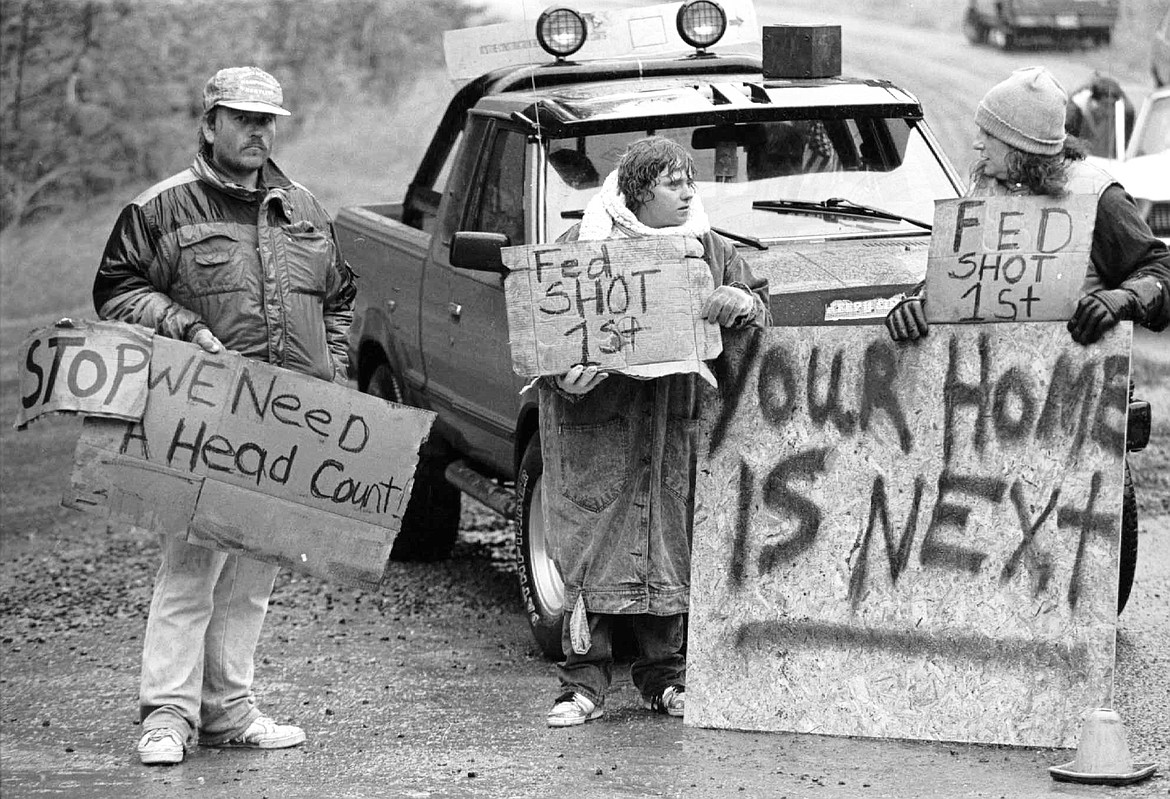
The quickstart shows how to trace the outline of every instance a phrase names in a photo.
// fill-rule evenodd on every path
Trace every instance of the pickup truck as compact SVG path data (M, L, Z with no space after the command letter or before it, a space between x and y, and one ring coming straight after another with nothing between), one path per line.
M1112 29L1119 15L1120 0L969 0L963 21L963 30L966 37L973 44L990 43L1007 51L1020 45L1042 42L1066 46L1084 44L1107 45L1111 42Z
M673 138L689 149L697 162L696 185L715 229L736 243L756 274L769 278L774 325L879 324L890 307L924 277L934 199L959 196L963 184L927 124L917 98L889 81L841 77L839 29L785 32L763 40L762 56L710 53L710 25L696 30L687 13L721 8L711 0L691 0L678 11L677 31L696 50L679 57L570 61L572 36L548 36L548 30L588 33L586 18L568 9L549 9L538 22L537 38L557 60L498 69L471 80L452 99L401 202L343 208L335 222L343 254L362 277L350 342L352 375L363 392L437 412L436 432L425 446L393 557L422 559L446 557L457 535L462 492L514 520L519 588L534 635L545 655L560 659L563 586L557 564L557 534L544 523L540 502L542 466L535 393L512 370L499 247L550 242L581 218L584 207L629 143L652 132ZM828 53L791 46L790 33L802 41L825 41Z
M1104 169L1122 184L1135 201L1154 234L1170 245L1170 87L1153 91L1144 101L1128 143L1123 153L1118 153L1116 158L1089 156L1088 160Z

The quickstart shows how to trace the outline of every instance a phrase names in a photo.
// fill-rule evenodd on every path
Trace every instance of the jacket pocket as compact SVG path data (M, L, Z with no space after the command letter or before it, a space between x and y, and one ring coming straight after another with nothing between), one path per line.
M282 226L282 235L289 275L289 285L292 292L306 294L324 298L326 292L327 274L333 259L333 242L328 232L317 229L311 221L301 221Z
M626 489L629 473L630 432L628 419L616 418L609 421L595 424L575 425L559 425L559 453L561 469L562 493L567 500L588 511L599 512L608 507Z
M243 290L240 244L233 230L227 225L212 223L200 223L180 228L178 232L181 289L191 296L202 296Z

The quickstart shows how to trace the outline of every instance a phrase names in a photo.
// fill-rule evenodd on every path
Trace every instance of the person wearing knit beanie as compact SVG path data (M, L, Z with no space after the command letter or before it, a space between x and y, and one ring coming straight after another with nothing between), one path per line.
M1082 345L1092 344L1122 320L1131 320L1156 332L1170 328L1170 249L1153 234L1143 214L1121 185L1099 168L1085 162L1085 145L1075 136L1066 135L1065 125L1068 96L1049 70L1038 66L1019 69L988 91L980 101L975 116L979 130L971 145L980 157L973 169L968 196L993 196L998 195L1063 197L1070 192L1095 194L1097 199L1091 248L1081 297L1066 324L1073 340ZM924 283L889 311L884 324L894 341L915 341L930 333L926 317Z
M1068 96L1062 86L1045 67L1035 66L1017 69L1006 79L987 92L980 102L974 119L982 130L1016 149L1039 155L1057 155L1062 152L1066 137L1064 125Z

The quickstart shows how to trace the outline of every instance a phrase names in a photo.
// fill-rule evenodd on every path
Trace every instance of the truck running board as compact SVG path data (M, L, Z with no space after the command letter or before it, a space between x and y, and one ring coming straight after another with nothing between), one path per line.
M478 472L464 460L460 459L451 463L445 470L445 478L454 486L510 520L515 519L516 509L516 502L514 491L501 485L494 480Z

